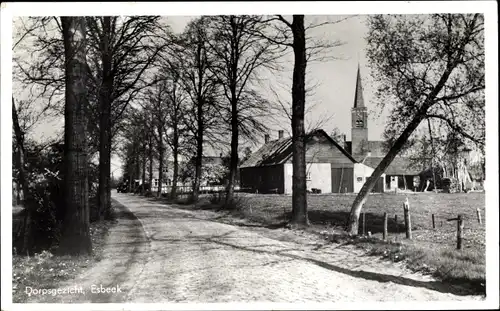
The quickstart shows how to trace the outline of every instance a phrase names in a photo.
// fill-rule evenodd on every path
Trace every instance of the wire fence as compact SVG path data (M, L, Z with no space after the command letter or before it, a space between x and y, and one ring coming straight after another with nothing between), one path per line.
M360 218L360 227L363 235L371 235L370 229L374 229L376 233L381 233L385 239L391 240L399 240L403 239L416 240L433 244L456 244L457 248L461 249L465 247L484 247L485 243L485 235L484 216L481 209L476 209L474 213L457 213L455 217L450 217L450 213L431 213L425 214L417 213L416 217L411 216L411 208L401 208L402 212L391 215L388 213L382 217L377 215L361 213Z

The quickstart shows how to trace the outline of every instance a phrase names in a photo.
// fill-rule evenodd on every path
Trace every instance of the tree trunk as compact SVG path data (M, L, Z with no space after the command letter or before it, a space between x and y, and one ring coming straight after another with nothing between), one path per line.
M99 218L102 220L110 216L111 208L110 195L111 149L111 124L110 120L111 112L111 99L113 87L112 64L112 54L109 37L111 30L111 17L107 16L103 18L102 59L102 81L99 93L100 130L99 153Z
M374 187L377 181L403 147L412 133L418 126L425 116L422 114L417 114L409 124L407 127L396 141L387 154L379 164L372 174L367 182L366 181L355 199L352 206L347 231L352 235L357 235L359 228L359 217L363 206L369 194Z
M149 155L148 153L149 161L149 174L148 179L150 190L151 191L152 191L153 179L153 147L152 138L152 134L151 132L149 138L148 142L149 150L148 148Z
M177 196L177 190L178 168L178 162L179 138L177 118L177 111L176 114L176 119L174 123L173 130L173 139L172 143L173 161L174 159L173 167L173 171L172 186L170 195L172 200L175 200Z
M147 159L146 146L146 139L143 143L143 148L142 167L142 181L141 194L144 195L145 193L146 175L146 165Z
M24 166L25 164L24 136L20 127L17 112L15 105L14 99L12 96L12 115L17 147L16 158L16 163L19 174L19 181L17 184L19 198L19 183L22 188L23 194L23 200L22 205L25 209L26 213L24 220L23 231L23 241L22 248L18 251L21 253L29 253L32 247L33 241L32 224L33 204L29 190L28 177Z
M437 188L435 172L434 167L434 157L436 156L436 152L434 146L432 133L431 128L430 118L427 119L428 123L428 127L431 145L431 147L433 154L431 158L431 167L433 180L434 192L437 192Z
M234 188L235 178L238 162L238 141L239 137L238 132L238 117L236 100L236 96L234 94L232 101L232 107L231 130L231 141L230 164L230 168L228 182L226 192L225 206L229 207L232 205L234 197Z
M138 180L138 183L141 179L141 149L139 144L137 141L135 149L135 180Z
M307 212L306 172L305 145L305 130L304 125L305 103L305 86L306 64L307 66L305 39L304 15L294 15L292 26L293 38L294 62L292 92L292 148L293 156L292 161L293 169L292 192L292 212L291 225L307 226L309 223Z
M203 101L199 95L197 105L197 122L196 145L195 170L195 176L193 186L193 202L197 202L199 198L199 192L201 181L202 164L203 148L204 125L203 118Z
M89 226L88 180L88 166L86 150L87 146L85 128L86 130L86 117L85 113L87 104L86 81L86 26L84 17L61 17L62 23L66 62L65 69L65 155L65 190L64 195L66 208L65 219L63 225L63 233L58 251L63 254L79 255L92 253L92 248Z
M158 180L158 184L157 197L161 198L162 188L163 177L164 159L164 150L163 141L160 133L159 144L159 165Z

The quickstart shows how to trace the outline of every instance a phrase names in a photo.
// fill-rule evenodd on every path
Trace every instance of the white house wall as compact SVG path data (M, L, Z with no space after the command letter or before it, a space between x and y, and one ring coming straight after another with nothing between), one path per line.
M354 166L354 193L358 193L361 189L363 185L367 178L368 177L370 177L374 170L374 169L364 164L360 163L355 163ZM384 191L385 189L385 174L381 175L384 179Z
M307 190L311 190L313 188L321 189L321 193L331 193L332 186L331 184L332 180L331 175L331 163L311 163L307 165L306 173L309 178L307 182ZM284 189L285 194L292 194L292 189L293 167L291 163L285 163L284 166Z

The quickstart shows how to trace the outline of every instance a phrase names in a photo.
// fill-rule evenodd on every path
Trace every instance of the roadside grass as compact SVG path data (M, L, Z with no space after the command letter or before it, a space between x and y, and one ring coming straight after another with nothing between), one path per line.
M404 262L407 267L413 271L431 275L444 282L458 286L465 292L477 294L485 294L485 253L472 249L467 249L457 250L453 247L448 245L437 247L434 243L430 243L416 240L402 240L398 241L392 240L384 241L378 238L365 238L350 239L346 238L343 239L337 238L337 242L341 242L354 245L365 250L368 255L382 257L394 262Z
M360 225L359 237L354 238L347 235L344 231L355 194L308 194L308 214L311 225L306 230L332 242L350 244L366 250L369 255L382 257L395 262L402 261L413 271L431 275L447 283L457 285L465 290L479 294L485 294L485 193L406 193L402 194L386 193L370 195L362 211L365 215L366 222L365 233L370 232L371 237L364 236ZM218 195L203 195L198 203L193 204L182 198L175 201L175 207L186 209L204 209L225 212L224 219L231 218L231 222L252 223L269 228L284 227L291 216L291 195L251 194L238 193L231 208L223 209L223 199L218 203ZM412 230L412 240L406 240L403 213L403 202L407 197L410 203ZM446 221L456 217L459 213L464 218L464 237L462 250L456 250L456 221ZM382 240L384 212L388 214L388 241ZM479 224L475 214L478 207L481 212L483 223ZM432 228L432 214L434 214L436 228Z
M28 302L29 298L26 288L43 289L57 288L59 283L71 279L75 277L86 269L91 267L102 259L102 254L106 237L110 228L117 222L114 220L106 220L101 222L94 222L90 224L90 231L93 251L91 255L83 256L57 256L48 251L44 251L29 257L13 254L12 263L12 294L14 303L23 303Z

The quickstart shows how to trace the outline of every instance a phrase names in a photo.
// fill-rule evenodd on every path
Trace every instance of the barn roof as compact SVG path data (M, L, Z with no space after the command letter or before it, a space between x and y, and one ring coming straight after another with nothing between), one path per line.
M386 153L386 148L385 141L368 141L367 149L370 150L371 153L373 157L383 157ZM352 141L345 141L345 148L348 153L352 154Z
M268 142L255 152L251 154L249 158L245 162L241 164L240 168L277 165L286 162L292 155L292 141L291 137L287 137ZM306 134L306 140L314 136L321 135L327 138L329 142L336 146L340 151L354 163L357 161L341 146L330 137L324 130L318 129L319 130L314 130Z
M387 168L384 173L387 175L418 175L424 170L424 166L420 164L415 163L413 159L405 157L396 157ZM383 157L367 157L364 163L366 165L375 169L379 164L382 161Z

